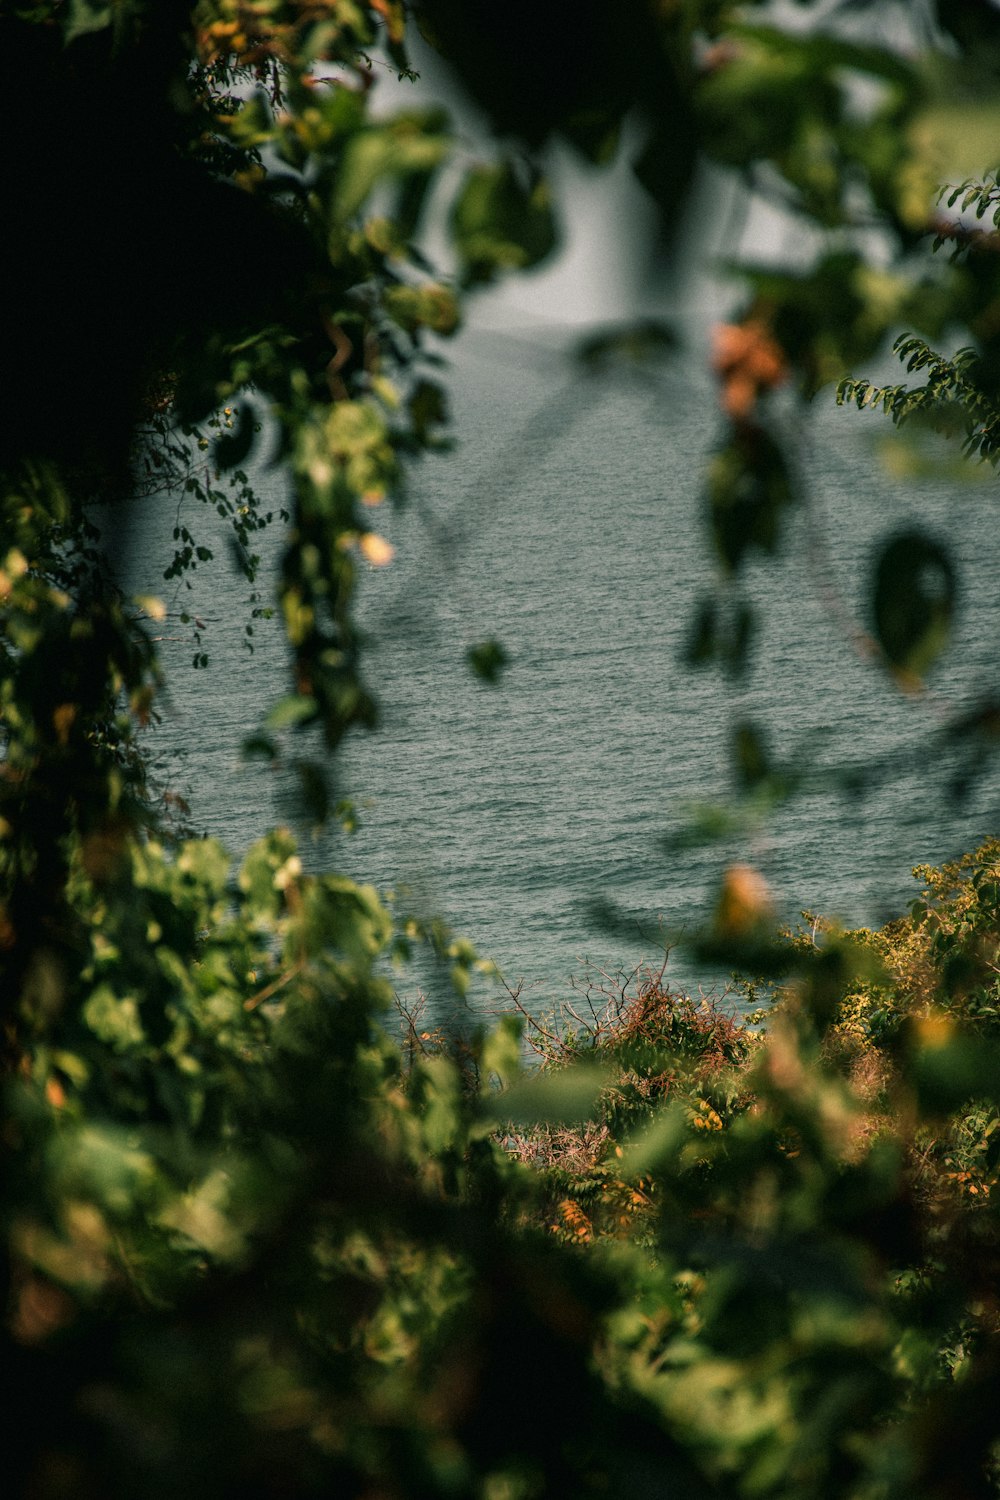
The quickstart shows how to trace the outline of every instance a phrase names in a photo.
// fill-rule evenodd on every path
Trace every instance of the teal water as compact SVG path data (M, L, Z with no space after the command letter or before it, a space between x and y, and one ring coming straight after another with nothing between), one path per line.
M351 740L338 765L339 788L359 803L359 832L306 844L306 855L388 888L405 880L424 909L440 911L538 1005L568 994L572 978L656 959L664 933L690 932L710 909L721 864L746 859L763 870L783 915L820 911L854 924L883 921L915 894L910 866L956 855L999 827L1000 783L992 763L959 803L950 794L960 753L942 740L941 724L995 686L1000 624L996 592L1000 547L988 486L890 480L879 468L871 441L884 427L823 397L796 441L809 504L793 518L782 560L753 568L748 584L764 618L753 669L739 688L680 664L694 600L711 573L700 515L701 471L718 429L704 365L691 355L647 378L626 372L595 382L562 358L555 337L470 334L458 345L451 381L460 451L419 467L406 510L384 518L398 555L390 568L367 570L360 590L371 683L382 705L381 731ZM193 593L164 596L202 616L210 668L192 672L190 639L174 618L163 630L170 691L149 746L160 781L189 798L192 823L238 852L275 821L290 821L295 806L286 774L239 762L238 745L284 688L280 627L258 630L253 656L242 646L246 585L229 567L219 521L202 516L217 562L199 568ZM904 698L854 652L841 616L863 614L872 542L915 519L953 542L964 585L956 638L923 700ZM776 755L798 754L816 774L825 766L874 763L883 767L863 791L821 790L780 810L762 827L709 846L684 846L691 804L716 801L731 791L726 729L738 715L760 722ZM125 532L116 519L115 552L128 587L164 593L161 558L177 506L157 498L137 506ZM467 645L496 634L511 658L498 688L473 680L462 659ZM720 990L726 976L696 971L678 949L667 965L676 982ZM279 500L282 482L259 453L258 485ZM613 903L623 919L613 931L595 918L595 903ZM486 985L474 1004L494 1004Z

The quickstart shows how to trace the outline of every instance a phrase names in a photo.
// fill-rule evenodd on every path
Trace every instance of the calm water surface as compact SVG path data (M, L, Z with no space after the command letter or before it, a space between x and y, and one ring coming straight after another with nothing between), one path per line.
M369 676L383 709L380 733L353 739L339 761L340 791L357 799L362 823L354 837L304 838L306 855L388 888L406 882L423 908L441 912L538 1003L557 1000L588 967L614 970L657 955L658 929L689 930L708 912L722 862L749 859L763 870L786 917L808 909L867 924L898 911L915 892L910 866L959 854L998 827L1000 780L992 767L958 804L947 793L958 764L938 732L942 720L994 683L1000 633L996 592L1000 547L989 487L891 481L878 467L871 441L885 427L822 399L799 443L810 503L793 520L783 561L753 570L748 584L765 617L753 669L738 689L679 663L695 597L711 573L700 518L700 474L718 428L697 355L644 380L632 373L596 381L575 373L552 343L471 333L457 350L451 382L461 450L418 469L407 509L384 519L398 557L362 580L361 615L370 640ZM189 798L193 823L238 853L273 823L295 817L286 775L239 761L238 746L284 689L280 628L258 629L253 656L243 646L247 585L228 567L225 537L215 516L195 517L217 552L188 595L161 581L177 504L153 499L115 523L115 545L124 581L203 617L210 669L192 673L190 639L175 621L163 646L171 690L149 745L160 781ZM952 539L964 582L957 636L924 701L902 697L853 651L837 611L862 615L872 542L914 519ZM778 812L761 828L704 848L678 844L692 807L731 791L725 736L735 715L759 720L776 755L800 754L813 769L876 760L886 767L864 794L821 791ZM495 634L512 660L498 688L477 684L462 662L466 647ZM668 969L679 983L718 987L725 977L696 972L677 952ZM594 903L615 903L624 924L612 932L594 917ZM260 463L258 487L280 500L283 480Z

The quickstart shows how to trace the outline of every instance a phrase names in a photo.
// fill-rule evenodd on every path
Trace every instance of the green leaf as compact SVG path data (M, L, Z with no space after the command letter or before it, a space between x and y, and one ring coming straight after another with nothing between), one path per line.
M305 695L289 695L278 702L270 711L265 721L266 727L273 730L281 730L313 721L318 713L318 703L314 697Z
M436 1155L455 1146L459 1140L463 1123L461 1080L453 1063L446 1057L439 1055L421 1061L419 1081L422 1089L420 1112L423 1137L429 1150Z
M116 1052L124 1052L140 1047L145 1040L145 1036L136 1000L133 996L118 997L109 985L101 984L93 991L83 1007L83 1019L92 1032Z
M527 1124L542 1122L570 1125L582 1123L591 1117L599 1096L609 1077L607 1070L583 1064L551 1072L537 1072L508 1090L492 1096L484 1106L491 1117L504 1122Z
M221 844L215 839L204 838L189 840L183 844L177 858L177 869L186 875L191 876L210 890L221 891L228 876L231 858Z
M295 869L296 853L296 841L288 829L276 829L251 846L240 869L238 880L239 887L246 897L251 919L271 918L281 904L283 891L287 883L286 876Z
M421 378L414 386L407 403L410 417L419 442L427 442L432 429L440 426L448 421L448 407L446 391L436 382Z
M775 553L780 538L783 515L796 499L788 466L779 444L759 425L745 425L713 458L709 467L708 502L710 528L718 556L728 574L737 573L752 550Z
M264 733L260 732L251 735L244 739L242 747L243 756L247 759L262 759L268 761L276 760L278 753L277 748L272 738Z
M933 1116L961 1109L972 1097L996 1101L1000 1096L1000 1050L993 1042L950 1027L946 1019L916 1017L911 1026L913 1048L908 1064L908 1074L916 1089L921 1112Z
M684 650L684 663L691 668L708 664L714 657L717 647L717 611L715 603L711 598L703 598L698 604L689 628Z
M110 1125L86 1124L53 1142L52 1167L57 1187L68 1196L97 1203L114 1217L127 1218L142 1212L143 1206L155 1195L160 1179L155 1160L140 1144L136 1133ZM85 1278L86 1257L79 1257L81 1281Z
M737 779L742 789L751 790L767 779L771 772L770 760L760 729L749 720L737 722L733 729L732 754Z
M325 767L313 760L297 759L295 763L299 794L303 811L314 825L324 825L330 815L331 805L329 782Z
M466 657L475 675L488 684L494 684L498 681L503 670L508 665L509 657L503 646L496 639L491 638L485 641L472 646L467 650Z
M508 1084L521 1070L522 1062L521 1043L524 1026L523 1018L516 1015L505 1015L483 1041L480 1056L480 1073L486 1087L493 1076L499 1079L502 1086Z
M624 1153L620 1169L625 1179L646 1174L674 1156L689 1139L690 1132L685 1111L681 1105L662 1109L651 1124L633 1140Z
M478 167L469 173L451 212L452 236L465 268L465 282L490 282L503 270L524 269L538 264L555 249L558 239L548 184L542 176L527 169L519 170L509 161L488 167Z
M383 179L416 175L425 183L428 174L440 165L450 150L450 140L439 132L445 118L441 112L436 111L426 116L406 115L384 124L361 130L348 142L337 177L333 206L335 215L342 220L353 217Z
M64 35L67 46L81 36L97 31L106 29L112 23L114 9L113 5L102 0L71 0Z
M873 596L875 633L890 665L921 676L945 647L950 635L956 603L957 583L954 567L945 546L917 528L904 531L884 543L877 557Z

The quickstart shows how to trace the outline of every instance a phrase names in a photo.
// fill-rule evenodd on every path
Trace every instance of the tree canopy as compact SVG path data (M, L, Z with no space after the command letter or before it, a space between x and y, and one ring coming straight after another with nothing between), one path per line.
M788 258L734 266L745 301L716 337L720 440L704 484L717 587L692 607L691 664L739 676L754 646L746 563L778 551L798 489L775 405L836 398L954 435L974 458L997 460L999 15L975 0L883 7L857 0L773 6L706 0L471 5L453 0L44 0L7 6L0 23L15 136L6 166L12 267L0 382L0 974L4 1059L5 1470L16 1495L474 1496L494 1500L582 1494L972 1498L996 1493L998 857L994 843L945 871L926 870L913 912L879 933L777 934L750 872L728 871L703 949L777 982L774 1011L750 1024L697 1008L649 975L573 1033L528 1024L545 1064L525 1069L522 1015L463 1040L391 1028L378 959L429 942L462 988L476 954L441 925L397 927L376 891L330 872L307 876L290 833L277 828L234 868L211 840L178 841L148 782L135 731L154 713L162 676L151 629L163 603L123 597L108 575L90 513L98 499L127 504L148 471L199 494L231 520L251 575L253 534L268 521L242 467L261 405L274 421L291 487L275 621L288 639L289 683L251 747L277 756L279 730L320 732L325 756L299 756L310 816L330 816L335 747L378 719L354 612L358 563L390 560L378 517L449 437L447 386L439 355L477 289L541 263L560 241L543 148L557 138L597 164L628 148L669 248L701 159L782 208L797 231ZM956 579L947 542L915 530L885 542L874 560L869 645L891 691L916 691L948 635ZM414 26L489 117L496 138L471 161L443 106L380 110L379 78L410 76ZM747 788L784 784L751 725L734 739ZM864 369L893 338L919 385L872 386ZM664 336L647 326L590 341L593 369ZM997 707L987 699L953 731L990 745ZM446 261L431 265L422 231L431 213L447 222ZM195 522L178 529L175 573L199 560ZM484 642L470 664L487 679L503 667L502 643ZM212 455L208 482L186 467L192 448Z

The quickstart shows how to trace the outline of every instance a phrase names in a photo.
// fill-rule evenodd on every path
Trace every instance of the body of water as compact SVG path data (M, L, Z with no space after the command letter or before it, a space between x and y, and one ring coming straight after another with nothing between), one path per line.
M680 661L695 601L712 574L700 506L705 459L719 430L702 357L688 354L649 377L627 372L597 379L577 372L550 337L470 333L456 348L451 379L459 451L422 464L413 476L409 506L385 520L398 554L391 567L365 572L360 611L369 639L368 677L383 710L378 734L353 738L339 759L339 790L357 800L362 820L355 836L329 835L306 855L388 888L405 881L424 910L440 911L538 1005L568 995L571 977L656 959L663 932L691 931L710 909L722 865L737 859L760 867L787 919L808 908L856 924L881 922L915 894L910 866L958 855L998 828L1000 781L992 765L958 803L948 794L960 762L940 736L945 720L978 702L995 681L1000 629L996 592L1000 547L989 485L890 479L878 465L873 442L887 426L822 397L796 444L809 502L792 517L780 562L754 565L747 582L763 620L751 671L737 687ZM160 498L139 503L115 538L123 581L202 616L209 669L192 672L190 638L172 617L163 647L170 688L149 746L160 781L190 800L192 822L237 852L294 808L284 773L239 761L238 745L286 688L280 623L259 627L253 656L243 646L247 585L230 567L221 521L194 516L216 553L187 594L161 582L177 503ZM864 616L873 543L915 520L950 541L963 579L956 638L922 698L905 697L855 651L843 619ZM705 846L684 842L693 804L718 802L734 790L726 744L735 717L758 721L776 757L796 755L813 769L875 762L883 772L849 794L824 788L779 810L762 826ZM511 659L498 687L479 684L463 662L467 646L495 634ZM719 987L723 976L698 974L678 950L667 968L678 983ZM595 903L613 903L625 919L615 931L595 920ZM281 500L282 476L259 466L259 488Z

